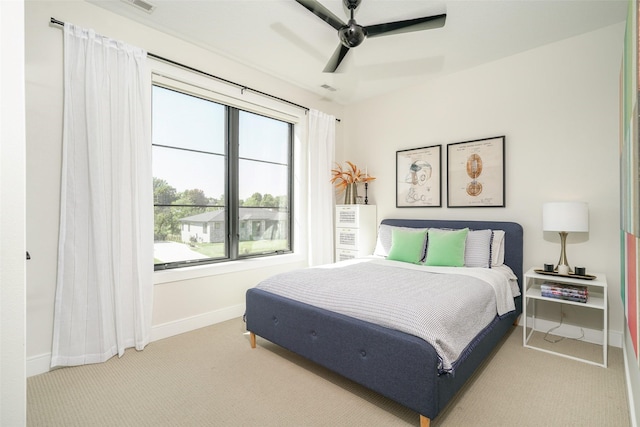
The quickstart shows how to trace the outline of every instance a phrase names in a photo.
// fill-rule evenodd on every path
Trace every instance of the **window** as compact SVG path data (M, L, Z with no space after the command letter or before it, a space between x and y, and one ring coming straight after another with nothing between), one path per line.
M154 265L157 270L261 256L279 255L291 251L292 156L293 124L217 102L202 95L154 84L152 94L152 142L154 205Z

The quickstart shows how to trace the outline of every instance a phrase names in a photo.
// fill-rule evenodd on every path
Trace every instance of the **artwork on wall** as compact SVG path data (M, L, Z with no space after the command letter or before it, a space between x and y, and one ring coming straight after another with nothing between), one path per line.
M505 207L505 136L499 136L490 138L447 144L447 207Z
M441 207L441 145L396 151L396 207Z
M637 49L637 26L633 18L634 14L630 13L627 24L624 45L623 65L621 72L621 89L623 93L621 100L621 133L623 140L621 146L622 150L621 157L621 203L622 229L640 238L640 162L638 148L638 104L637 77L639 68L637 62L638 58L634 53Z
M640 303L638 264L638 251L640 232L640 154L637 147L640 142L638 122L638 83L640 70L638 50L638 25L640 9L637 1L630 1L625 33L623 59L620 76L621 108L620 132L621 138L620 162L621 202L621 237L622 263L620 294L624 310L625 322L636 358L635 363L640 367L640 313L639 309Z

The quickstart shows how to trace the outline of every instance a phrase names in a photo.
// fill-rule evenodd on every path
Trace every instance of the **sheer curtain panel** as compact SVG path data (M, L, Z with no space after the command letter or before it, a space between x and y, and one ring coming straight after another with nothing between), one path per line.
M334 234L333 219L334 194L333 187L330 182L335 152L335 117L313 109L308 112L309 122L309 212L309 262L311 266L325 264L333 262L334 242L333 238Z
M51 366L68 366L102 362L130 347L142 350L150 339L153 261L153 231L151 151L150 77L145 51L96 34L92 31L66 23L64 27L64 110L61 194L57 285L55 303L53 344Z

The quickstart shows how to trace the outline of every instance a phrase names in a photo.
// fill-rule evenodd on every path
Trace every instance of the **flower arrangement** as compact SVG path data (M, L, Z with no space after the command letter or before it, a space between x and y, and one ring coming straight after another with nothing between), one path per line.
M330 182L335 185L335 187L341 191L345 190L349 184L356 184L361 182L366 183L375 180L376 178L368 174L365 168L365 173L353 163L349 161L345 161L347 165L343 169L343 166L337 163L335 168L331 170L332 176Z

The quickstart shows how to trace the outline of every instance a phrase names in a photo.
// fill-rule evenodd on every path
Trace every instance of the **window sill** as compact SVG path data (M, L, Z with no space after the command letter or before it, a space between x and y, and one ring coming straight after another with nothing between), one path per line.
M293 253L284 255L255 258L205 265L165 270L154 271L153 280L154 285L166 283L200 278L244 271L272 266L288 264L305 261L305 259L303 255Z

